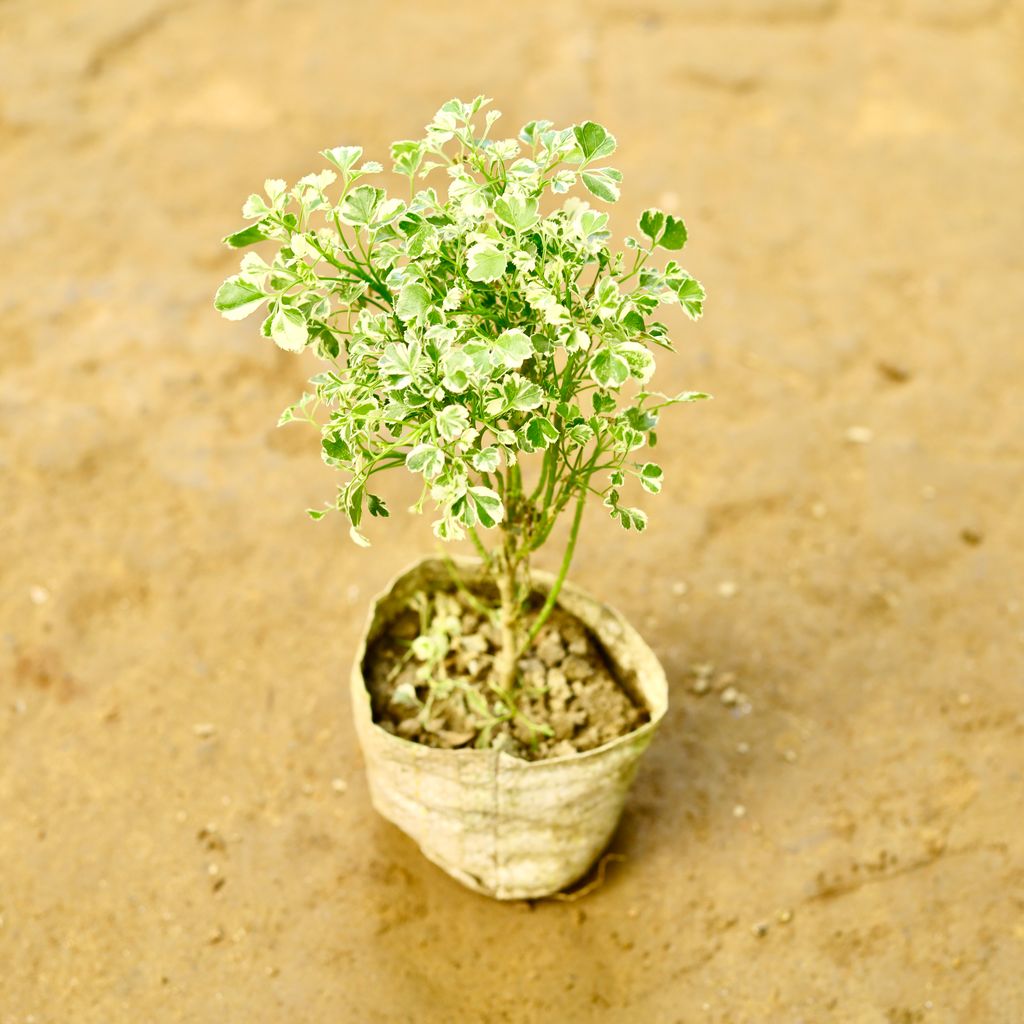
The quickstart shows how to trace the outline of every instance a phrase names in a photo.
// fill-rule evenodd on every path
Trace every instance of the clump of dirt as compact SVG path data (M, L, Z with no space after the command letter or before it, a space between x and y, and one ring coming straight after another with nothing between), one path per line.
M500 632L480 597L457 591L441 591L427 598L424 594L392 620L387 631L370 644L364 663L364 673L371 695L375 722L392 734L433 747L452 749L471 747L496 749L532 761L588 751L631 732L650 719L646 708L617 677L598 640L577 618L556 607L519 663L519 676L515 693L502 694L493 669L500 646Z

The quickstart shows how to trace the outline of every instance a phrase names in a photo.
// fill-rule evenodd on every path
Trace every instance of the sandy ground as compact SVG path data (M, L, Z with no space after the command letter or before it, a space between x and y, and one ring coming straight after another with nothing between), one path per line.
M603 0L454 3L0 1L0 242L0 1024L168 1021L261 1022L1018 1022L1024 1018L1024 259L1024 10L1001 0ZM443 99L485 91L516 126L529 117L604 120L619 136L625 183L619 231L651 201L677 205L691 227L686 263L712 295L704 322L679 328L680 356L663 362L665 385L711 390L717 402L680 410L662 438L668 480L646 536L625 538L595 510L588 519L574 578L622 606L665 660L674 708L639 777L602 887L577 903L497 904L460 889L371 811L344 693L349 659L370 595L431 542L424 523L400 515L369 553L350 546L338 523L311 524L302 513L334 486L309 434L272 427L310 368L212 313L211 293L235 260L218 246L245 195L271 174L293 179L316 166L317 148L358 141L372 151L415 132ZM703 661L735 675L750 712L690 692L689 667Z

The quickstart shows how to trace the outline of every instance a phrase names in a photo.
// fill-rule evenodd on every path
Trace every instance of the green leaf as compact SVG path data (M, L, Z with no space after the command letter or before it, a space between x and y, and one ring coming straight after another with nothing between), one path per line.
M321 151L321 155L346 175L350 172L363 153L363 148L359 146L340 146L327 150Z
M338 436L334 435L323 438L321 443L323 451L331 458L341 461L349 461L351 458L351 452L347 444Z
M384 197L384 190L367 185L361 185L348 194L342 202L338 211L341 220L352 226L367 226L373 221L374 213Z
M697 320L702 316L705 293L703 286L694 278L685 274L681 281L676 285L675 290L684 311L692 320Z
M296 309L280 305L271 322L271 337L278 346L287 351L297 353L304 349L308 339L308 329L305 319L300 311Z
M359 527L362 517L365 486L352 481L345 490L344 509L353 527Z
M607 228L609 217L608 213L595 210L585 210L580 213L578 221L577 230L581 238L592 248L598 247L611 236L611 232Z
M395 308L396 316L403 321L422 318L430 307L431 303L431 294L423 284L417 281L410 281L405 284L399 292Z
M504 517L504 508L500 496L492 489L482 486L473 486L468 489L467 499L475 514L476 519L486 528L490 528L501 522ZM466 525L474 525L470 523Z
M642 332L645 330L646 326L644 319L636 310L631 310L622 317L620 322L631 331Z
M641 231L652 239L652 246L659 245L665 249L676 250L683 248L687 240L687 230L682 219L669 215L664 214L661 210L653 208L644 211L638 222Z
M644 409L638 405L626 409L624 415L630 428L637 432L643 433L654 429L658 423L658 414L654 410Z
M616 313L621 303L621 298L618 285L614 278L606 277L599 281L594 291L594 302L597 314L602 320L607 319Z
M386 345L377 365L381 373L388 378L389 386L397 388L404 387L410 383L418 373L420 354L420 347L418 343L390 343Z
M469 427L469 412L462 405L448 405L437 412L435 422L439 433L444 440L450 442L456 440Z
M473 454L470 460L473 467L478 471L487 473L494 472L498 468L500 459L498 448L491 446Z
M432 524L432 530L435 536L439 539L448 542L461 540L465 538L465 532L453 516L449 515L437 520ZM460 499L464 505L466 499Z
M369 512L372 517L388 518L390 513L384 500L378 496L367 492L367 507Z
M593 394L592 401L594 412L598 414L613 412L616 407L616 402L613 396L607 395L598 392Z
M589 161L602 158L610 155L616 150L616 140L604 127L592 121L588 121L573 127L573 133L577 144L585 160Z
M626 360L609 349L605 347L595 355L590 364L590 375L601 388L612 389L621 387L629 377L629 365Z
M658 242L664 249L677 250L682 249L687 240L687 230L683 220L668 214L664 232Z
M538 200L532 197L526 198L514 195L500 197L495 200L493 207L496 218L512 229L518 234L528 229L538 222L539 218L538 210L539 206Z
M647 383L655 371L655 361L653 355L644 345L634 342L627 342L620 345L616 351L628 362L630 375L641 383Z
M506 406L516 411L528 411L540 406L544 400L544 393L538 385L521 377L520 375L513 373L505 380L503 390Z
M656 208L649 208L642 213L638 222L638 226L641 232L652 239L652 243L656 244L661 235L665 222L665 216L664 212Z
M647 463L640 467L639 474L640 483L647 492L654 494L659 494L662 488L663 476L663 471L661 467L653 463Z
M507 257L493 242L478 242L467 250L467 275L471 280L485 283L497 280L504 274L507 262Z
M394 172L412 177L419 167L423 157L423 145L422 141L403 140L394 142L391 147L391 156L394 163Z
M622 484L623 478L621 471L614 471L610 477L612 488L606 495L603 503L610 511L612 518L617 520L624 529L634 529L639 532L645 529L647 525L647 516L641 509L624 507L619 504L619 494L616 488Z
M265 232L261 224L254 224L226 236L221 240L232 248L242 248L266 239L269 237Z
M709 394L695 391L681 392L668 400L667 404L677 404L709 399L713 396Z
M282 179L266 179L264 182L264 189L268 197L275 206L283 198L287 188L287 183Z
M525 428L526 436L531 445L535 448L543 449L558 440L559 433L547 418L540 416L534 416Z
M267 204L263 197L257 194L251 194L243 205L242 212L243 219L259 219L265 216L272 209Z
M331 509L307 509L306 513L311 520L318 521L325 517Z
M504 330L494 341L492 352L495 364L504 366L510 369L518 369L528 359L534 355L534 349L528 336L522 330L516 329Z
M227 279L220 287L215 295L214 306L227 320L241 320L256 310L269 297L262 290L240 276L234 276Z
M583 172L581 178L584 185L592 194L607 202L616 202L620 196L619 184L622 177L620 172L611 168L606 168L589 172Z
M581 447L589 443L595 436L595 432L592 427L582 420L581 421L570 425L566 428L567 435L572 442Z
M433 479L439 475L444 466L445 460L445 453L434 444L424 443L416 446L410 450L406 458L406 466L410 471L422 473L427 480Z
M475 369L475 365L471 357L459 349L451 352L445 357L444 364L445 374L442 383L447 390L456 394L464 392L469 386L471 376Z
M648 524L648 518L645 512L640 509L620 506L612 513L614 518L617 518L622 526L628 530L632 528L638 532L643 532L646 528Z
M568 169L564 169L557 172L552 176L550 184L552 192L556 194L564 194L576 183L576 173Z

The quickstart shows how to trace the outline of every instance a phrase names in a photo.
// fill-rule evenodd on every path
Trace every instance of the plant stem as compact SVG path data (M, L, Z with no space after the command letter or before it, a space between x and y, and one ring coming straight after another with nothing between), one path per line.
M567 544L560 569L543 605L526 637L522 650L528 649L549 617L555 605L571 564L578 535L587 494L587 490L583 488L579 494Z
M469 535L485 567L490 565L492 556L480 538L475 527L468 527Z
M498 685L502 691L511 695L516 681L519 654L518 625L521 609L517 593L517 562L507 542L497 574L497 582L500 599L501 648L495 663Z

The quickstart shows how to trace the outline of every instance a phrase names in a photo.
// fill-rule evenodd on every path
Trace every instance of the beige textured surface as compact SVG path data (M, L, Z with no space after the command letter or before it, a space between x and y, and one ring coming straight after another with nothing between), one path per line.
M651 1024L1018 1024L1024 1017L1024 496L1023 5L1013 0L603 0L464 2L6 0L0 4L0 795L0 1023L443 1024L447 1022ZM673 702L632 789L604 886L576 905L497 903L463 889L371 810L346 692L348 672L371 595L432 543L426 526L399 513L416 495L393 493L395 517L368 553L351 547L340 529L302 516L333 484L308 435L271 426L310 370L212 313L210 294L235 261L217 245L245 196L269 174L296 179L322 146L361 141L376 157L390 139L414 133L441 98L486 90L510 120L598 118L616 130L625 182L616 229L670 192L691 228L685 263L709 288L708 316L694 328L678 322L679 356L663 360L665 387L708 389L716 401L680 410L660 436L667 480L646 535L627 538L596 509L586 515L573 578L625 612L666 666ZM687 667L697 660L735 672L754 709L746 717L688 689ZM846 440L851 426L870 427L869 444Z
M395 737L373 723L370 699L361 668L366 649L416 592L447 585L451 576L443 561L427 558L401 573L374 603L364 642L357 648L351 676L353 709L373 804L379 812L413 838L432 861L471 888L502 900L543 898L577 881L605 848L617 825L640 758L667 710L668 694L664 673L652 651L618 612L571 584L563 586L558 603L588 626L601 643L620 677L629 680L650 711L650 721L627 736L580 755L530 763L495 751L437 750ZM546 593L553 581L549 573L534 573L536 588ZM467 580L474 579L474 563L462 562L461 570Z

